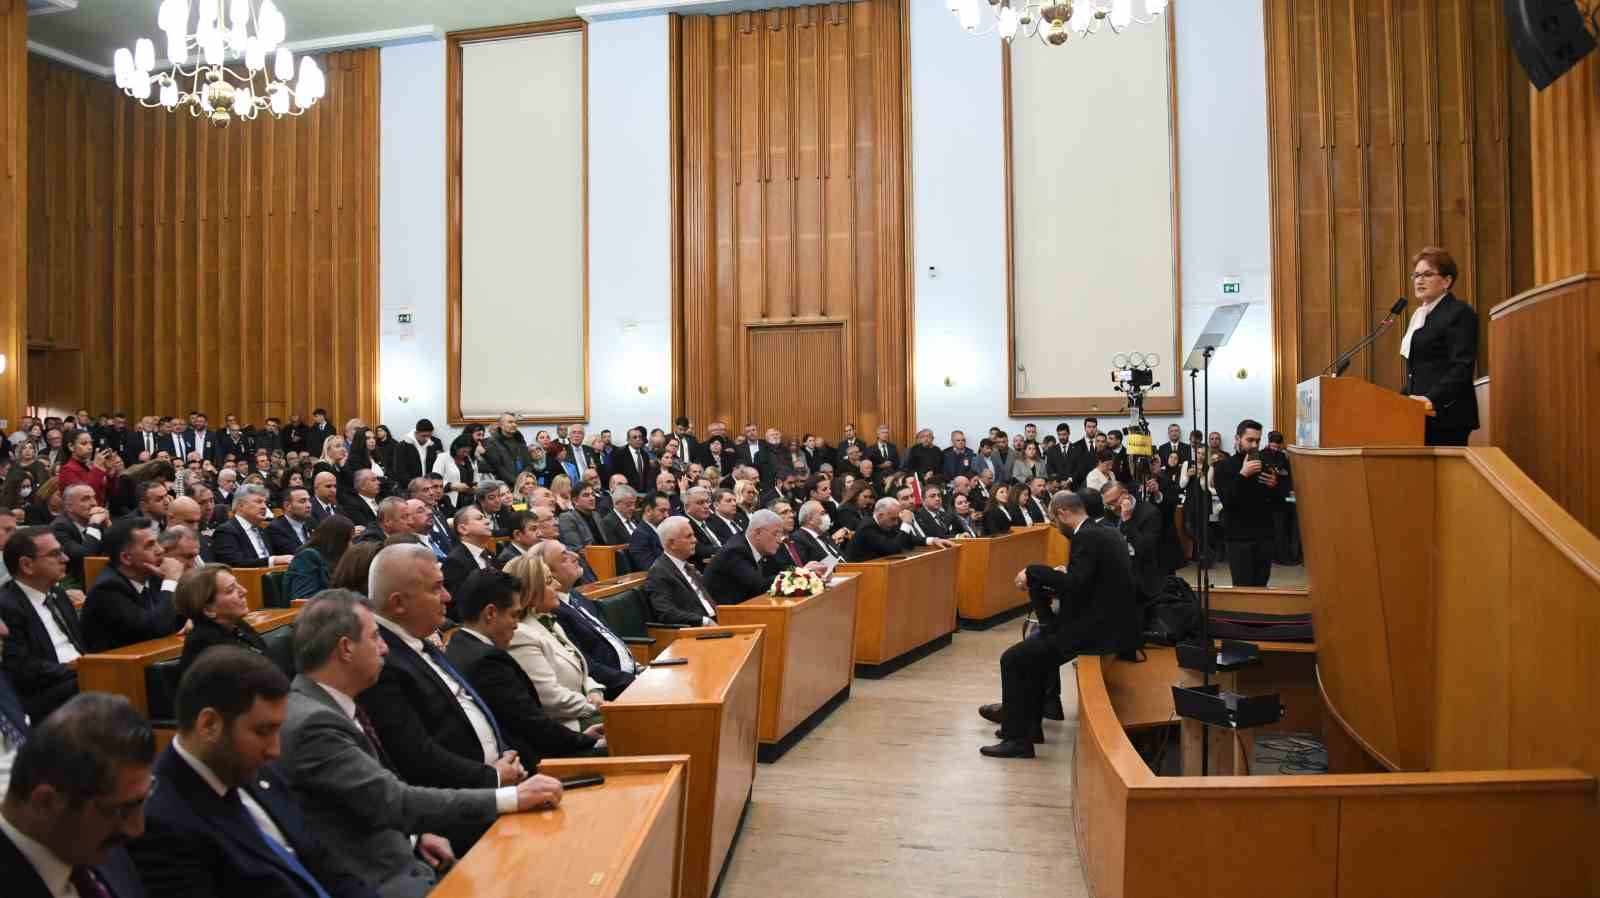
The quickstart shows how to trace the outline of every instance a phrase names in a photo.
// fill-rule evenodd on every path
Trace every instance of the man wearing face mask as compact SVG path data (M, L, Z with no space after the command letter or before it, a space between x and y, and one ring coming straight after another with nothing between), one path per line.
M792 537L800 552L802 560L807 563L816 562L826 563L831 559L843 562L843 553L829 533L832 521L825 507L816 499L802 504L798 513L798 526Z
M1002 702L979 707L980 717L1000 724L998 743L980 748L985 757L1032 758L1034 743L1044 741L1042 725L1046 693L1063 663L1080 654L1127 654L1136 650L1141 638L1127 543L1117 531L1093 524L1081 495L1063 490L1052 497L1048 511L1053 522L1071 542L1070 560L1064 571L1041 564L1030 565L1016 575L1017 588L1026 590L1044 635L1017 642L1001 655ZM1052 607L1052 601L1059 599L1059 615Z

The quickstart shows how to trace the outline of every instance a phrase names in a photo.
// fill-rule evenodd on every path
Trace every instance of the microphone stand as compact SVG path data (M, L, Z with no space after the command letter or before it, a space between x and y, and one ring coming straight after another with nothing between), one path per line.
M1395 314L1390 314L1382 320L1376 329L1352 348L1337 358L1321 371L1321 375L1337 377L1342 375L1355 355L1371 344L1389 330L1395 322L1396 318Z

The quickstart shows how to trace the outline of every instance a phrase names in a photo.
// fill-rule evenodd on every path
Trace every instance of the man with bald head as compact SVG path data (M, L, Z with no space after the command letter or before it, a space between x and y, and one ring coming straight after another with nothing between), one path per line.
M852 537L845 549L845 562L867 561L901 553L925 545L947 548L955 545L950 540L938 537L917 536L911 525L912 511L893 498L886 497L875 503L872 522L863 524Z
M558 586L558 605L555 613L563 631L584 656L588 664L590 676L605 687L607 700L613 699L623 691L644 668L633 657L625 640L606 625L597 604L574 590L582 575L579 556L557 540L547 539L535 547Z
M312 501L312 515L314 522L319 524L327 517L342 514L339 504L337 475L329 471L316 472L313 480Z
M475 506L469 506L457 512L452 519L457 544L443 559L443 572L446 588L453 592L475 571L487 569L499 569L499 563L493 550L494 540L488 518L481 509Z
M62 513L52 522L51 530L68 558L66 586L85 588L83 558L88 555L101 555L101 539L109 521L109 512L96 502L94 491L88 484L78 483L67 487L63 494Z
M358 541L368 541L383 542L389 535L411 534L413 515L407 499L391 496L378 503L378 512L375 526L366 526Z
M183 527L192 531L198 547L198 560L202 563L209 563L213 560L210 537L202 532L201 525L204 518L204 513L201 505L188 495L174 499L168 511L168 529Z
M375 523L381 524L378 498L381 485L377 475L370 469L357 469L352 476L355 491L353 495L347 496L341 505L344 515L357 525L369 527Z

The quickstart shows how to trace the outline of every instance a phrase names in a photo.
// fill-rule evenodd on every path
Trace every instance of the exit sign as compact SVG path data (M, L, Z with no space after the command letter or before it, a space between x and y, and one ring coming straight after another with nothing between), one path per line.
M1223 280L1222 285L1222 293L1225 295L1237 295L1242 293L1241 281L1236 278L1228 278Z

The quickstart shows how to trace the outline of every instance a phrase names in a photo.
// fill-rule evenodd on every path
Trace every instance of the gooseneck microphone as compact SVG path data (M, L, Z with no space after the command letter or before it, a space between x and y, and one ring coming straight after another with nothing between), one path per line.
M1335 377L1342 375L1355 355L1373 342L1391 327L1408 304L1408 299L1402 296L1392 306L1385 318L1381 320L1375 329L1352 348L1337 358L1322 371L1322 375L1331 375Z

